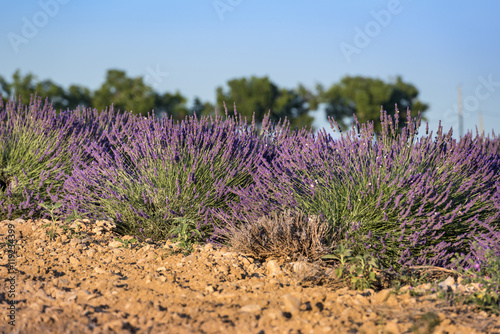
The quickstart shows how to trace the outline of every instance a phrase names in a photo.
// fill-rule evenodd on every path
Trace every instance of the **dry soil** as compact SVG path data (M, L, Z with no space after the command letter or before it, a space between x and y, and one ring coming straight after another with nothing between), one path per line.
M209 244L197 247L188 257L179 252L173 243L138 243L117 241L111 223L104 221L77 221L72 224L73 231L59 228L54 239L48 234L47 221L17 220L0 222L0 276L1 280L0 301L0 333L269 333L500 333L500 317L476 309L471 306L455 305L452 299L439 299L429 284L415 288L404 287L398 295L392 289L356 291L336 287L328 281L333 269L316 264L270 260L263 262L223 249L215 249ZM9 248L5 241L14 237L16 241L16 262L9 262ZM458 285L450 278L445 289L465 292L475 287ZM15 301L13 311L11 301Z

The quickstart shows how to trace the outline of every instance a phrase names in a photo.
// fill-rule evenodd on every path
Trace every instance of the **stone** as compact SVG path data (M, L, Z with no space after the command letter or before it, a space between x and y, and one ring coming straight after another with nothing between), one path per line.
M292 271L295 273L303 273L309 270L310 268L310 267L307 262L301 261L297 261L299 262L293 262L292 265Z
M262 309L259 305L255 304L248 304L250 305L246 305L240 308L240 312L251 313L257 313L261 311Z
M283 273L283 272L278 264L275 260L270 260L272 261L268 261L266 267L268 276L272 278L273 277L278 277L282 275Z
M375 302L380 303L378 304L385 302L389 297L392 291L391 289L384 289L375 294L373 298Z
M98 267L96 267L95 266L94 271L99 274L103 274L106 273L106 270L102 268Z
M116 241L113 241L109 242L108 246L112 248L115 248L124 246L125 245L121 242L114 240Z
M442 289L446 291L449 289L453 291L455 291L457 287L457 286L453 277L452 276L448 276L444 281L439 283L438 286L442 288Z
M298 298L290 294L286 294L282 296L282 297L284 309L286 312L295 313L299 311L300 310L301 300Z
M388 333L396 334L400 334L401 332L397 323L397 320L390 320L392 321L388 321L385 326L385 332Z
M359 329L361 333L370 334L378 334L378 328L374 321L365 321Z

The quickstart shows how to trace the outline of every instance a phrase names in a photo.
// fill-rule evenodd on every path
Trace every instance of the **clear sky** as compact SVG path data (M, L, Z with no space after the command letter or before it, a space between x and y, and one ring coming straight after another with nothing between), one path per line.
M67 88L72 82L96 89L103 82L108 69L124 69L129 77L143 76L148 84L161 93L179 91L191 100L196 96L215 103L215 88L234 78L266 75L280 87L295 88L300 82L312 90L318 82L327 87L340 81L344 75L375 77L387 81L399 75L407 82L414 84L420 91L420 100L431 105L426 114L433 131L441 119L446 131L452 126L458 136L457 115L457 86L461 84L464 101L464 130L479 128L479 112L483 115L484 130L488 133L500 131L500 1L426 0L339 1L329 0L302 1L296 0L154 0L132 1L23 0L2 2L2 18L0 22L0 74L9 80L17 68L24 74L31 72L40 80L49 79ZM315 126L329 128L323 113L318 111Z

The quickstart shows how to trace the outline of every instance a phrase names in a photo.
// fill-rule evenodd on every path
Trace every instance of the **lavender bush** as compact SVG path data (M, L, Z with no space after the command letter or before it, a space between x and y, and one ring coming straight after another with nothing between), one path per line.
M270 162L262 161L256 171L256 185L239 193L246 208L231 207L236 216L244 216L243 222L253 220L260 212L278 210L293 205L310 214L320 214L329 221L335 231L344 233L343 243L357 254L375 254L385 266L435 265L448 266L453 255L478 256L477 261L481 261L480 254L471 246L474 240L499 252L500 163L498 138L473 137L470 133L458 141L452 139L452 131L445 135L441 126L434 140L431 133L418 139L419 117L412 119L408 110L406 125L401 131L398 112L393 118L381 111L382 131L375 139L372 123L360 125L356 120L351 132L336 141L324 132L316 136L308 132L284 133L278 143L278 155ZM330 120L333 128L335 122Z
M16 105L15 101L9 101L5 107L0 100L0 168L3 179L3 186L0 190L0 219L15 217L33 217L40 213L41 208L38 204L57 201L58 190L62 185L66 173L71 170L72 157L78 156L78 151L73 143L67 140L66 135L68 128L57 122L55 112L47 102L43 106L40 98L35 97L30 100L29 106L24 106L20 103Z
M217 234L218 225L212 210L224 210L228 203L239 201L232 188L240 187L244 188L253 182L252 174L261 158L267 156L268 150L260 140L254 122L250 125L235 113L234 117L229 116L226 109L226 119L221 116L198 118L194 115L178 123L172 118L158 120L153 117L139 118L134 121L133 129L110 129L105 135L111 147L105 150L101 144L93 143L85 149L94 160L91 164L81 163L67 180L64 186L64 205L68 209L116 220L118 231L157 239L168 237L169 231L177 230L178 218L196 225L195 229L207 238Z
M93 142L109 150L111 146L103 134L110 128L130 126L130 114L116 114L112 108L99 113L97 110L85 109L71 110L56 112L48 102L42 103L42 98L35 95L31 99L28 107L12 100L5 105L0 100L0 220L13 217L33 218L40 217L49 217L48 213L44 211L44 207L52 205L61 200L60 196L63 184L77 163L91 163L92 159L84 149Z
M80 109L57 112L35 96L27 107L10 100L5 106L0 101L0 218L48 216L42 209L58 202L64 204L54 213L68 216L72 214L116 220L119 232L161 238L183 231L182 239L188 241L187 230L196 238L201 237L221 241L239 225L258 221L262 216L292 208L301 210L309 215L319 215L330 224L331 234L327 236L325 247L345 246L352 249L354 255L374 254L386 266L436 265L447 266L455 255L463 256L463 263L485 263L485 248L489 256L500 256L500 171L499 138L468 134L457 141L440 127L434 139L430 133L418 138L419 117L413 119L408 112L405 128L399 127L399 112L393 118L381 111L382 132L375 135L372 124L354 123L353 129L337 141L323 131L316 135L305 129L290 132L286 119L276 125L264 118L261 129L242 120L235 110L234 116L197 117L188 117L180 123L170 119L141 118L128 113L115 113L112 107L103 111Z

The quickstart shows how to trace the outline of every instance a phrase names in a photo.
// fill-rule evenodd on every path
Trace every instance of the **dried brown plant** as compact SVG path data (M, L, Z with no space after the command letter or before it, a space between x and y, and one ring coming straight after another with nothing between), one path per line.
M243 225L229 228L229 243L234 250L260 259L271 258L283 258L287 260L303 260L316 261L322 256L327 254L331 251L332 247L326 245L326 241L331 231L329 225L318 216L314 215L309 217L299 210L286 209L281 214L273 213L268 216L264 216L253 222L249 222Z

